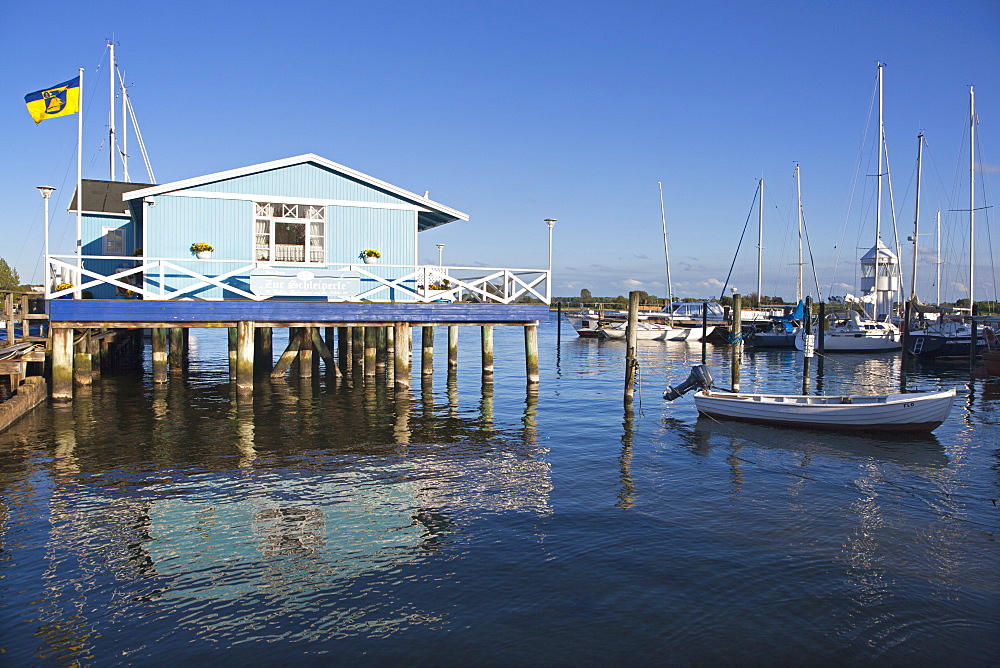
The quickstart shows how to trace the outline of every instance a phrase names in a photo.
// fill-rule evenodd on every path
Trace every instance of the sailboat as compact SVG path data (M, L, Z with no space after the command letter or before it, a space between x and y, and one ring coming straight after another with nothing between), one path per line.
M923 327L909 331L908 352L922 359L947 359L968 360L971 354L980 354L987 346L984 333L977 337L973 347L973 329L970 318L953 314L961 309L923 306L919 301L915 292L915 281L911 286L911 306L918 314L936 312L940 316L931 323L922 322ZM969 287L970 303L969 315L971 318L974 302L974 283L975 269L974 246L975 220L975 132L977 119L975 108L974 88L970 86L970 203L969 207L970 223ZM920 154L918 150L917 213L919 218ZM914 245L914 277L916 266L916 224L915 220Z
M826 314L826 321L818 324L823 328L824 348L825 352L882 352L902 350L900 330L891 322L892 305L899 286L898 267L898 257L881 241L882 185L884 176L889 176L884 155L885 139L883 116L883 64L879 62L877 79L878 99L878 169L876 191L876 225L875 244L861 259L861 289L872 298L872 315L851 310L835 310ZM800 332L796 338L796 349L805 350L804 332Z

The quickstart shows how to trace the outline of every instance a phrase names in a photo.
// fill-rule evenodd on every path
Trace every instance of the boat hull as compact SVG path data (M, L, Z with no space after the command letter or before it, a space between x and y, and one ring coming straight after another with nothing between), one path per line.
M697 391L694 396L695 404L700 414L712 417L789 427L845 431L929 432L941 424L950 413L956 392L952 389L944 392L917 394L901 394L882 396L839 396L769 395Z

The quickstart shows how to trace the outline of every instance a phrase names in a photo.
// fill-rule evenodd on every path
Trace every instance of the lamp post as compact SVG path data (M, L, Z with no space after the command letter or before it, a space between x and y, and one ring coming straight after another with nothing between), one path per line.
M443 253L443 249L446 245L443 243L437 243L436 246L439 252L439 266L443 266L443 260L442 262Z
M551 301L552 289L551 290L552 278L552 237L554 224L557 222L557 219L549 218L544 220L547 225L549 233L548 238L548 278L546 282L547 294L550 301Z
M49 199L52 193L56 188L49 186L40 186L36 188L39 190L44 201L44 256L45 270L44 268L46 292L49 288L49 273L50 269L48 255L49 257Z

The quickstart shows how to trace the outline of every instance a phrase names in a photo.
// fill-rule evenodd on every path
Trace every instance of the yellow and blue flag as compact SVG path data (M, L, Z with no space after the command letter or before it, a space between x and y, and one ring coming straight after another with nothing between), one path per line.
M46 119L77 113L80 109L80 76L52 87L34 92L25 96L25 101L29 112L36 124Z

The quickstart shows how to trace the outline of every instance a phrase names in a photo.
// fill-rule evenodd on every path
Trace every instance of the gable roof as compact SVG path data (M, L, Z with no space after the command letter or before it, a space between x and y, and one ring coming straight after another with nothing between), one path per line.
M166 194L180 190L270 170L278 169L305 163L312 163L407 200L427 210L419 212L419 229L423 230L457 220L469 221L469 215L347 167L314 154L305 154L279 160L244 167L154 186L126 193L122 197L127 201L152 196Z

